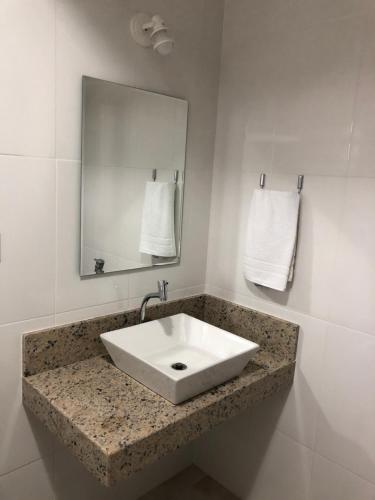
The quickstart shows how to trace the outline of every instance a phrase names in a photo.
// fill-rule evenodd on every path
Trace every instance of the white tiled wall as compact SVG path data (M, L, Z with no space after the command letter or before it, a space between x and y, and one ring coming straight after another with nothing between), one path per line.
M55 157L55 71L55 46L54 42L55 32L55 7L54 2L47 0L3 0L0 5L1 28L0 34L1 81L0 122L0 154L42 157Z
M138 305L140 296L154 288L156 279L164 277L170 280L171 298L202 291L205 278L208 226L219 73L223 2L215 0L67 0L2 0L0 4L0 230L1 240L0 273L0 500L19 500L133 498L177 471L189 461L190 454L188 449L164 460L114 490L102 489L68 453L64 454L37 422L23 410L21 402L21 333L125 309L130 305ZM80 170L81 74L119 82L186 98L190 103L186 185L184 243L181 265L177 267L80 280L78 275ZM169 58L163 58L136 45L130 38L129 23L133 14L141 10L163 15L175 33L176 50Z
M290 393L262 406L202 439L195 449L196 462L245 500L375 500L375 439L374 430L375 398L373 388L375 380L375 166L374 148L375 56L375 4L370 0L291 0L287 1L227 0L224 19L223 50L210 226L207 289L217 294L300 324L301 332L295 383ZM288 293L274 292L245 282L241 271L246 222L252 190L258 186L259 173L267 172L267 188L295 189L298 174L305 173L299 247L294 285Z

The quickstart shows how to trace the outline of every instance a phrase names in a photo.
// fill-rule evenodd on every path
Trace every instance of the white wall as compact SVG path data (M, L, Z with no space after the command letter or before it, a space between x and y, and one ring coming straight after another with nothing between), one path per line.
M205 279L209 205L215 127L223 3L216 0L48 0L3 0L0 4L0 223L1 245L0 282L0 498L4 500L86 498L136 498L141 491L159 482L187 463L188 449L161 462L115 490L105 491L31 419L27 418L21 406L21 376L20 339L23 332L120 310L138 304L142 295L155 288L157 278L167 278L170 284L172 298L202 289ZM81 99L81 78L83 74L187 98L190 104L182 262L180 266L82 281L79 277L78 255L79 241L79 195ZM169 57L163 58L136 45L129 36L129 20L138 10L162 14L174 30L177 50Z
M375 378L375 142L375 2L363 0L328 1L306 0L226 0L222 64L210 228L207 280L209 291L263 311L298 322L302 327L295 384L286 402L281 398L261 407L255 415L248 413L201 440L195 451L198 463L241 497L250 500L375 500L375 393L373 389ZM295 189L298 174L305 174L300 240L294 285L288 293L275 292L246 283L242 274L242 258L246 222L252 190L258 186L260 172L267 172L267 188Z

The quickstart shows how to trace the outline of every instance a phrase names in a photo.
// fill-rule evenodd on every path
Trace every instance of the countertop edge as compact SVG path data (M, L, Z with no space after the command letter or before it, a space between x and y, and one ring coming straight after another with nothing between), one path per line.
M109 486L106 481L108 469L108 457L103 449L90 439L65 415L55 407L52 402L44 395L39 392L27 379L27 377L22 377L22 397L23 405L40 420L59 441L59 442L68 447L75 457L105 486ZM86 457L90 457L89 462Z
M214 427L256 404L282 389L292 385L295 371L295 362L289 362L275 369L264 372L264 376L250 383L245 382L243 386L203 407L190 414L171 423L140 440L125 446L113 452L105 450L85 435L73 421L53 405L53 401L39 391L28 381L28 377L23 377L23 403L31 412L35 414L62 443L67 446L83 465L106 486L110 486L140 470L146 465L151 463L196 439L201 435Z
M109 472L108 482L110 486L140 470L146 465L154 462L160 458L195 440L205 433L224 422L238 415L243 411L257 405L262 401L285 388L292 386L295 369L295 362L292 362L264 375L253 383L247 384L207 406L184 418L172 423L144 439L136 442L127 448L120 450L109 456ZM137 450L136 457L142 457L142 461L137 465L134 460L134 453L130 464L126 464L126 450L131 451L133 447ZM189 427L185 428L188 420ZM262 385L262 391L258 390ZM122 473L118 474L119 469ZM128 471L127 465L130 466Z

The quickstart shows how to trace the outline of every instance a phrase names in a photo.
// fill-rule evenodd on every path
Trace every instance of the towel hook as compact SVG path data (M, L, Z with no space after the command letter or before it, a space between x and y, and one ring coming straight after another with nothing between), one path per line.
M298 193L300 194L303 188L304 180L304 175L298 175L298 180L297 185Z
M174 183L177 184L179 175L179 171L177 170L175 170L174 173Z
M264 173L263 172L260 176L260 187L262 190L265 186L266 174Z
M152 172L152 179L155 183L157 176L157 169L153 169Z

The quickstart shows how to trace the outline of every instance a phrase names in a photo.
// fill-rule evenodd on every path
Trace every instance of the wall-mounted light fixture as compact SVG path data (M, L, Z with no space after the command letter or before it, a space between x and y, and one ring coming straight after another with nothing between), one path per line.
M133 39L140 45L144 47L151 47L161 55L167 55L172 52L174 44L174 40L167 35L168 28L162 18L158 15L151 16L142 13L138 13L131 19L130 28Z

